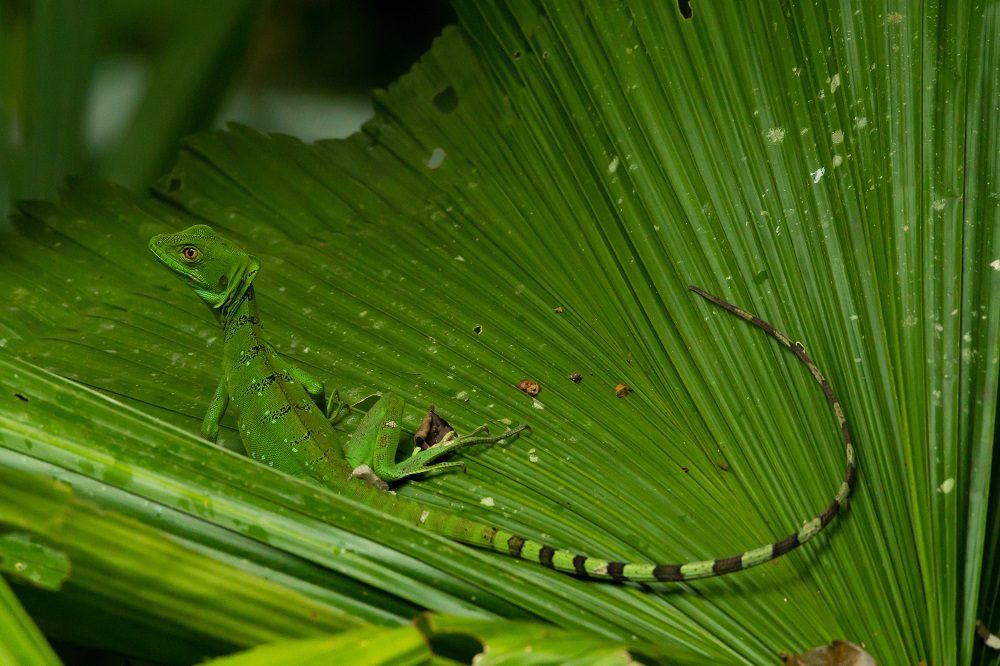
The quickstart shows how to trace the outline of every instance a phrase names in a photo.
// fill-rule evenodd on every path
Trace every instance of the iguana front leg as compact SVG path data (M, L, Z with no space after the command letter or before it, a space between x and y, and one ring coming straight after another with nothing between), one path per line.
M201 433L204 438L214 442L217 440L220 421L224 414L228 406L229 400L229 394L225 375L220 381L209 405L201 427Z
M331 395L327 398L325 384L297 366L287 363L286 368L289 374L304 387L306 391L314 401L324 412L331 424L336 424L350 414L351 408L349 404L342 400L339 394L339 390L334 390Z
M485 424L467 435L457 436L454 431L450 432L439 442L424 450L418 450L408 458L398 463L394 460L398 449L404 400L394 393L387 393L371 407L351 436L344 448L345 458L353 470L351 476L363 478L380 487L412 475L464 466L463 462L448 462L432 464L436 459L460 448L481 443L496 442L519 433L528 426L523 425L494 436L489 435Z

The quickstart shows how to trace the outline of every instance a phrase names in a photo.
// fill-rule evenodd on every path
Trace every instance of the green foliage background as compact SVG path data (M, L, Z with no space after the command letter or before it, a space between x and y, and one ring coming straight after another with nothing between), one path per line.
M24 593L29 612L49 634L179 662L276 639L315 636L364 624L396 626L424 609L470 618L544 621L641 650L671 663L772 663L778 650L797 653L840 637L864 644L882 664L973 662L973 621L996 606L995 517L987 521L1000 337L996 39L1000 10L996 3L696 3L690 21L671 3L458 3L459 26L446 31L418 66L377 99L377 117L350 140L311 144L238 127L188 140L174 169L149 196L95 183L75 183L57 205L26 203L3 241L0 398L0 522L77 561L61 591ZM390 388L409 398L411 424L433 402L460 428L529 421L532 435L468 455L469 472L412 482L399 492L578 551L618 559L674 561L729 555L784 535L821 510L840 482L843 461L832 419L808 375L771 341L686 292L692 282L756 312L805 344L843 399L859 446L860 487L834 528L800 551L753 571L684 585L642 587L591 583L450 543L334 493L289 479L193 436L217 378L220 337L208 313L144 249L151 234L207 221L242 242L263 260L257 285L266 326L277 349L355 397ZM233 584L248 596L220 592L173 564L179 546L232 568ZM118 558L101 538L149 531L147 547ZM12 491L62 498L32 521ZM273 620L287 605L322 607L284 631ZM79 627L59 625L67 606L94 620ZM525 376L542 382L534 401L514 387ZM100 572L117 572L119 586L99 584ZM627 400L614 398L617 383L633 387ZM239 448L231 429L222 444Z

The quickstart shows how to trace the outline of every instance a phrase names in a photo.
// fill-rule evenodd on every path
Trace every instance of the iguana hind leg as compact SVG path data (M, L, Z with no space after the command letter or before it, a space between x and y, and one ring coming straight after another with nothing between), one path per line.
M387 393L370 408L344 447L344 454L353 471L352 476L365 478L378 486L376 479L388 484L409 476L465 466L460 462L449 462L432 464L435 460L460 448L476 444L499 441L523 431L528 426L521 426L506 431L500 435L489 436L485 425L464 436L457 436L454 431L450 432L439 442L423 450L418 450L408 458L400 462L395 461L399 443L404 402L397 394Z
M510 429L499 435L490 435L487 426L483 425L465 435L458 436L454 431L449 432L441 441L424 450L416 451L410 457L396 465L393 471L401 478L412 475L458 467L465 468L465 464L461 462L450 462L431 464L434 460L464 447L484 443L494 443L515 435L528 427L523 425ZM389 482L394 479L384 479Z

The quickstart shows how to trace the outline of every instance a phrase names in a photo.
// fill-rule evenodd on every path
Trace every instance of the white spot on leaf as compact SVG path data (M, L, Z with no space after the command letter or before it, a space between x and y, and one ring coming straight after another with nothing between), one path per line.
M426 166L431 169L436 169L440 167L446 157L446 153L442 148L438 147L433 149L431 155L426 162Z

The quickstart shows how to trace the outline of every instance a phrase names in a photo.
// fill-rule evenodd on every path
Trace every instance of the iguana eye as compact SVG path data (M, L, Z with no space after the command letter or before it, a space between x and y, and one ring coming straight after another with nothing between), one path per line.
M200 254L199 250L193 246L186 246L182 248L181 253L185 260L189 262L194 262L199 258Z

